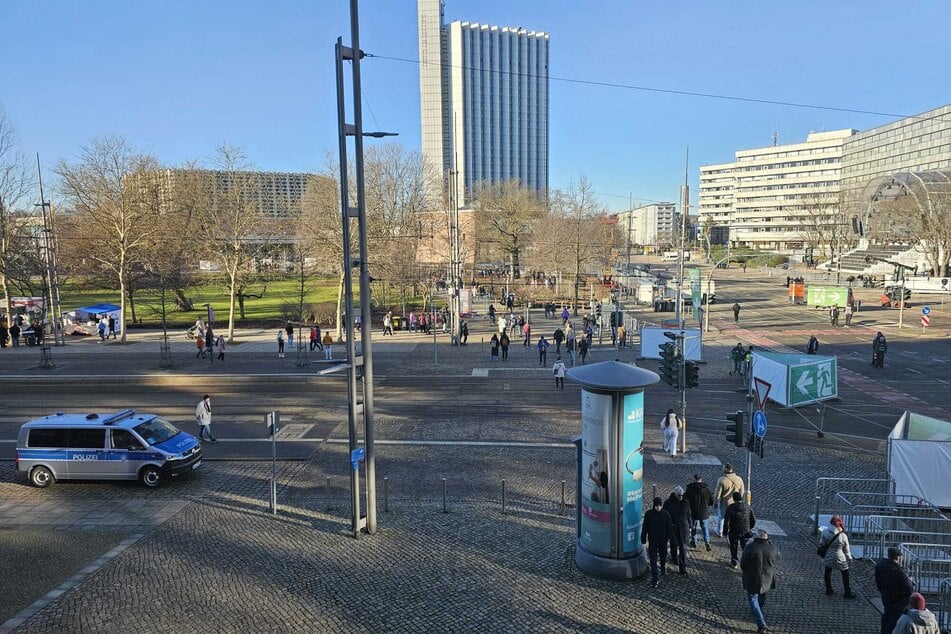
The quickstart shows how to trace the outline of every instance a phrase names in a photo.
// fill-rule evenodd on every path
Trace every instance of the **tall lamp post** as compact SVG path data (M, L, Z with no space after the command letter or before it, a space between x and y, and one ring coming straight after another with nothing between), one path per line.
M342 36L337 38L335 50L342 229L346 340L348 379L348 426L351 469L350 475L352 510L351 527L354 538L358 537L362 528L370 535L376 534L375 461L373 413L373 372L371 339L372 321L370 306L370 278L368 270L366 209L364 171L363 136L378 138L396 135L388 132L364 132L362 122L362 95L360 69L360 60L365 56L359 47L358 0L350 0L351 34L351 47L343 46ZM354 329L354 303L352 283L352 271L355 267L359 272L359 300L361 316L361 355L357 354ZM356 207L349 207L350 194L348 179L347 136L354 138L354 150ZM344 61L351 61L351 68L353 123L346 123L344 84ZM360 512L359 461L364 459L366 478L366 518L362 517ZM351 253L350 224L352 219L357 219L359 258L354 260ZM357 448L356 420L362 416L364 425L364 447Z

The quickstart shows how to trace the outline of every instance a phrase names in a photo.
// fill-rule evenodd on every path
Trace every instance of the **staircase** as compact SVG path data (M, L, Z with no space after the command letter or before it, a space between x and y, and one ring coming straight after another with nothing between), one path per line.
M864 259L868 256L887 259L910 266L915 266L920 258L920 255L913 246L901 245L869 245L868 247L856 249L841 256L841 269L842 273L890 277L894 271L894 266L883 262L873 261L869 263ZM833 260L822 265L826 270L832 271L836 270L836 264Z

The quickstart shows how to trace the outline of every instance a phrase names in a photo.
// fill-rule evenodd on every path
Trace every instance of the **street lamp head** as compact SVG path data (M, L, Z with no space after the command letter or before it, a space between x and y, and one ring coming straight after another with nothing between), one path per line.
M393 136L398 136L398 133L392 132L374 131L376 132L363 132L363 136L368 137L377 138L381 138Z

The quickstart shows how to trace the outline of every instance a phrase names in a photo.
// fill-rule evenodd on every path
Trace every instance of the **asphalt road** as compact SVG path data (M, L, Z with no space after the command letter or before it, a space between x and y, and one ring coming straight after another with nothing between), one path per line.
M768 437L789 442L876 451L905 408L939 415L951 405L950 338L922 338L916 328L897 331L895 312L874 308L875 289L856 289L864 307L849 328L832 328L824 311L788 304L784 280L731 270L716 274L718 302L711 307L711 320L719 331L706 336L700 387L688 392L688 430L723 431L727 413L747 408L745 381L728 375L728 350L739 341L778 350L804 351L810 333L820 339L820 354L836 354L839 368L839 398L820 409L813 405L787 411L771 403L765 408L770 422ZM346 382L342 374L319 376L287 366L265 375L253 370L276 361L269 355L258 365L243 366L234 374L122 374L60 378L41 374L8 376L0 403L0 458L11 459L17 431L21 422L56 411L111 411L129 407L163 415L187 431L195 432L193 409L203 391L213 394L214 432L223 441L206 447L210 459L271 457L263 422L266 412L280 410L285 429L279 437L282 458L307 458L321 441L341 442L347 438ZM533 350L514 344L509 364L490 364L478 346L445 350L439 366L429 365L430 339L403 337L408 353L394 359L379 351L375 390L376 440L397 443L564 443L579 430L579 388L569 382L564 392L554 390L549 368L539 368ZM649 389L646 408L648 424L676 405L676 392L661 383ZM891 340L885 369L869 367L871 338L881 328ZM635 360L637 348L616 351L608 348L594 349L591 360ZM473 320L471 342L488 337L488 324ZM628 313L657 322L662 315L628 305ZM556 322L537 315L535 332L552 330ZM742 305L739 323L734 325L731 307L735 300ZM644 360L638 364L656 370L656 361Z

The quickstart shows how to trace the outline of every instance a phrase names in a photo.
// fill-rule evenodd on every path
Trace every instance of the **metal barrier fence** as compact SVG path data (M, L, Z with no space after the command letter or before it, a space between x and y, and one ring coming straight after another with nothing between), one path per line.
M943 518L908 518L894 515L878 516L873 515L867 518L863 550L863 558L874 561L884 557L888 547L897 547L901 544L930 544L951 546L951 522ZM913 520L914 527L909 524L907 520Z
M902 564L914 584L917 591L923 594L935 595L939 594L941 582L945 579L951 578L951 545L940 544L904 543L899 545L902 556Z
M890 478L875 479L863 478L847 478L821 477L816 480L815 503L815 510L813 534L818 534L820 516L827 511L831 512L834 496L840 491L863 491L895 494L895 481Z
M922 516L943 517L938 509L925 500L917 496L905 495L898 495L891 493L876 493L861 491L841 491L833 497L833 514L842 517L844 524L844 529L848 532L856 535L865 533L865 519L869 516L888 516L892 515L907 517Z
M940 585L939 594L938 608L935 612L940 627L942 632L951 632L951 578L943 580Z

